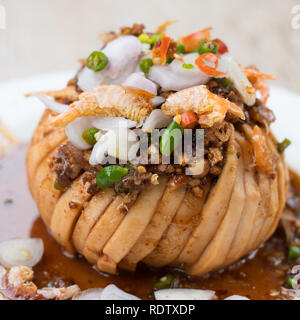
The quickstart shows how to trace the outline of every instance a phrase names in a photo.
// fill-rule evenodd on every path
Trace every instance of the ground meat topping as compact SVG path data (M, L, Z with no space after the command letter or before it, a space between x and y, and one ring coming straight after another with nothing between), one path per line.
M259 124L263 124L267 123L268 125L275 121L277 119L276 118L273 112L268 108L259 100L258 99L253 107L248 107L247 110L249 114L251 120L256 123L257 121Z
M138 24L134 23L132 27L122 27L120 30L120 34L123 35L130 35L139 36L144 31L145 27L143 24Z
M54 156L50 165L50 168L56 172L57 177L57 181L59 185L65 188L69 187L74 180L82 173L85 171L88 171L94 174L99 170L101 166L94 167L90 166L84 151L78 149L73 145L70 142L59 147L58 152ZM91 176L92 180L96 176Z

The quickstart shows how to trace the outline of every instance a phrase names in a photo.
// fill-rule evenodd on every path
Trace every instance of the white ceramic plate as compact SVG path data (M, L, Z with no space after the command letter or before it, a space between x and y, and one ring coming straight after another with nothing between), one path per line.
M67 71L59 73L46 74L28 78L11 81L0 84L0 119L7 127L13 131L20 141L25 142L29 141L34 129L42 114L44 109L43 105L35 98L25 98L23 94L31 92L56 90L65 87L68 80L74 76L75 71ZM272 126L272 128L279 141L287 137L292 140L292 145L287 150L286 154L288 162L292 167L300 171L300 121L300 95L279 87L273 86L271 89L271 96L268 102L268 106L272 108L276 116L277 120Z

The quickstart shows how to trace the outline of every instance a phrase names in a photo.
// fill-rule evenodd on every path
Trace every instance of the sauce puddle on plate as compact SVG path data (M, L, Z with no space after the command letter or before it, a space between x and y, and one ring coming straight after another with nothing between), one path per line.
M25 162L26 146L22 146L0 161L0 241L16 238L30 237L43 239L45 247L44 257L40 263L34 267L35 275L35 282L39 287L50 286L57 287L75 283L83 290L90 288L100 288L112 283L124 290L144 299L148 299L152 297L154 283L167 273L172 273L174 276L173 287L208 289L215 290L220 299L233 295L239 295L246 296L251 299L275 299L282 298L279 294L279 290L285 279L286 273L290 268L286 259L287 251L284 238L279 232L271 238L257 253L254 257L243 260L226 269L201 278L187 277L184 273L169 269L159 270L151 270L141 264L135 273L128 273L122 272L117 276L111 276L97 272L81 257L69 257L63 253L62 249L51 236L40 218L36 207L27 187Z

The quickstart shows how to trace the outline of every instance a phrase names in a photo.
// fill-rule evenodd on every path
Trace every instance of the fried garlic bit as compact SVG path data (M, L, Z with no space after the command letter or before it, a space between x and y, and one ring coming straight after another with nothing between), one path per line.
M53 121L53 123L58 126L64 126L76 119L77 117L90 116L101 116L124 117L137 122L146 117L150 114L153 108L152 104L148 101L154 96L147 92L117 85L101 85L93 90L81 94L78 101L74 102L71 106L69 110L58 116Z
M36 285L33 283L34 273L32 269L27 267L22 266L14 267L7 271L0 266L0 289L10 292L10 297L6 297L3 293L0 292L0 300L12 299L19 298L25 299L44 300L67 300L78 294L80 292L80 288L76 285L71 286L63 288L53 288L47 287L42 289L38 289ZM1 278L1 273L2 275L2 281Z
M168 116L175 116L178 114L182 114L188 111L192 111L199 115L199 124L206 128L214 126L215 124L219 124L223 122L228 111L239 118L244 120L245 116L241 108L235 104L209 91L206 86L200 85L180 91L174 94L170 95L165 104L162 105L162 112Z

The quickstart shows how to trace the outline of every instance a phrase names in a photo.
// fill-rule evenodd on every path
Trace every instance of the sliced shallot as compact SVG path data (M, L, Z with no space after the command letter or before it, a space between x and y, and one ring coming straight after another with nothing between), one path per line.
M93 121L94 121L96 117L79 117L67 125L65 129L66 134L68 138L73 145L79 149L83 150L87 150L91 148L91 145L86 142L85 141L82 137L82 133L86 130L92 127L93 127Z
M120 289L116 286L111 284L112 285L109 285L105 288L104 289L101 296L101 300L140 300L139 298L133 295L129 294L124 291Z
M166 99L164 97L160 96L157 96L151 99L150 100L150 101L154 107L158 107L159 106L163 103L164 103Z
M205 84L209 81L210 77L201 71L195 64L195 59L198 55L194 53L183 55L184 63L192 66L191 70L183 67L183 62L176 59L169 65L159 66L155 66L151 67L148 77L151 80L157 83L161 86L164 91L172 90L177 91L201 84Z
M159 129L167 127L171 122L172 122L173 118L165 115L160 109L155 109L157 110L153 110L149 117L148 116L142 128L142 130L146 132L150 132L154 129Z
M130 36L121 36L109 42L102 51L108 58L109 62L106 68L99 72L94 72L86 67L81 70L78 75L78 86L84 91L89 91L101 84L121 84L137 67L139 58L142 52L142 47L141 43L137 37L129 35Z
M36 265L40 261L42 257L44 252L44 247L42 239L14 239L16 240L11 240L0 243L0 264L8 268L19 266L32 267Z
M137 88L150 93L154 96L158 95L157 94L157 85L153 82L150 80L146 79L144 73L140 72L137 72L130 74L122 84L124 86L132 87Z
M136 122L120 117L106 117L90 116L88 117L80 117L76 119L70 123L66 126L66 134L69 139L73 145L82 150L86 150L91 148L91 145L85 142L85 141L82 137L82 133L86 130L90 128L94 127L100 130L107 130L121 128L132 128L136 126Z
M162 289L164 290L159 290L154 293L156 301L157 300L212 300L215 295L215 292L210 290L190 289Z
M35 93L34 96L40 100L45 106L46 108L51 110L55 112L60 114L68 110L69 106L65 104L57 103L53 97L43 95L39 93Z
M5 288L4 281L4 279L7 273L6 269L4 268L0 265L0 290Z
M245 103L249 106L254 105L256 100L256 94L255 90L252 85L247 78L244 73L240 66L236 63L230 54L226 53L219 58L219 62L218 69L219 70L227 74L227 77L233 82L234 86L243 98Z
M224 299L225 300L249 300L248 298L243 296L237 295L233 295Z

